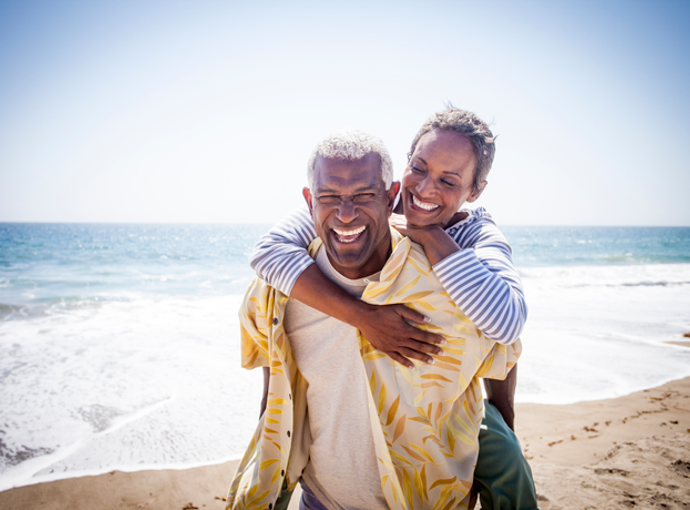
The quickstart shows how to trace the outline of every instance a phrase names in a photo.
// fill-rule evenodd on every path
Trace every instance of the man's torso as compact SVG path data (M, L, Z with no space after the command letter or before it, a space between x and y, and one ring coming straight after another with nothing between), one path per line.
M309 384L307 395L309 425L311 434L310 457L303 479L321 501L328 506L367 509L388 509L381 487L368 409L368 383L358 346L356 329L303 304L291 298L286 307L285 324L299 371ZM325 250L321 248L316 260L322 271L347 291L359 297L368 283L368 279L348 280L335 272L328 262Z

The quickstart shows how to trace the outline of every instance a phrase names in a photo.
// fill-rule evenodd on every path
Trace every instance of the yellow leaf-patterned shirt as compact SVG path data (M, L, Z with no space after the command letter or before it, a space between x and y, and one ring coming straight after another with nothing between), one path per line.
M370 385L369 412L383 493L391 509L420 509L443 510L466 507L478 451L478 436L483 407L480 377L503 379L518 359L521 349L520 340L509 346L497 344L483 335L452 301L433 272L422 248L392 229L393 250L381 273L380 281L368 285L361 299L373 305L403 303L431 318L430 324L422 327L445 337L444 355L436 356L434 366L416 362L414 368L409 369L393 361L375 348L360 334L359 347ZM305 381L298 370L284 326L284 313L288 297L257 279L250 286L240 312L243 368L266 366L271 368L267 408L241 461L229 490L228 508L272 508L285 481L290 491L294 488L308 462L309 438ZM317 238L309 249L313 256L322 243Z

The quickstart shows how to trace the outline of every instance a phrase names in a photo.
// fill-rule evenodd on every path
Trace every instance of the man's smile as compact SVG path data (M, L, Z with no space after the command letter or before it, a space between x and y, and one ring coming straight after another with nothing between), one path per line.
M351 243L356 241L366 229L366 226L361 226L356 228L347 230L343 229L338 229L334 228L332 229L335 234L336 239L343 243Z
M440 205L422 201L415 196L414 194L410 193L412 200L412 204L416 207L428 212L432 211L441 206Z

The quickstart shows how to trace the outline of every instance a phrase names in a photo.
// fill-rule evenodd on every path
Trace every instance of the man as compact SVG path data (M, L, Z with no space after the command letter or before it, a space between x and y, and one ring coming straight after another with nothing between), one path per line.
M310 172L310 188L303 190L319 236L309 249L320 269L343 288L372 304L407 303L412 309L421 308L432 320L428 329L447 338L443 355L436 357L434 365L417 364L412 368L397 365L373 347L351 327L295 301L258 281L249 289L241 313L244 368L270 367L270 378L266 378L267 407L230 488L228 508L271 508L302 479L306 508L453 508L467 506L477 454L477 440L482 414L482 397L478 377L504 378L519 356L520 343L504 347L488 339L455 307L431 269L422 249L388 228L388 219L400 184L393 184L388 153L379 140L356 131L328 137L317 147Z

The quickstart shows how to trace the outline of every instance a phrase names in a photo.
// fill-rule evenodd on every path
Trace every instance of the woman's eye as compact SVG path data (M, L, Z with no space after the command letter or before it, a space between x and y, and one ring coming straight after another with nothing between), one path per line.
M411 166L412 171L413 171L417 173L423 173L423 170L420 168L414 165Z
M457 184L451 181L450 181L443 179L442 178L441 182L446 185L450 187L454 187L458 185Z

